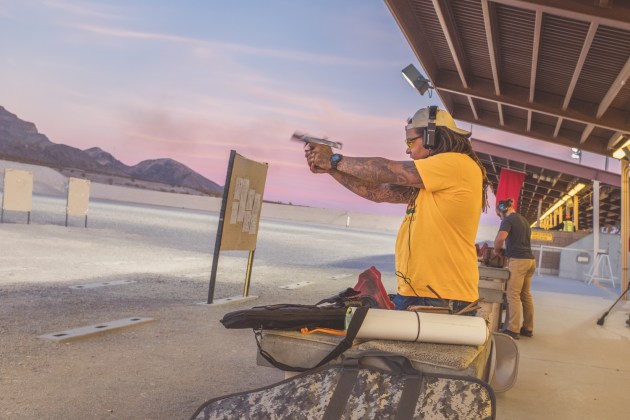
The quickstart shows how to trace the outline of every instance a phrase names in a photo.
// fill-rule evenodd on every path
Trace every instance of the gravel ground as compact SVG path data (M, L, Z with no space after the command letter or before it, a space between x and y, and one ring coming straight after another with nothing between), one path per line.
M3 246L0 263L0 419L187 419L201 403L212 397L265 385L283 379L280 371L255 365L256 346L251 330L227 330L218 322L226 312L258 305L286 302L310 304L354 285L359 273L373 264L382 271L386 288L394 291L393 258L394 233L261 220L250 293L258 299L224 305L205 305L219 215L195 211L97 201L91 203L87 230L81 218L70 218L70 227L65 227L65 199L35 196L30 225L24 213L6 212L0 228ZM220 254L214 299L241 295L248 253L232 251ZM134 316L154 318L155 322L59 344L37 336ZM128 284L88 289L72 289L68 286L120 280L134 281ZM315 283L297 290L282 290L279 286L307 280Z

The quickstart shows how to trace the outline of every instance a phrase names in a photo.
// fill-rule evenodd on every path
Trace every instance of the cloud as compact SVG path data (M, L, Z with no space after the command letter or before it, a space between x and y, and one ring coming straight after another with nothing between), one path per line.
M363 66L389 66L388 62L384 60L360 60L330 55L311 53L299 51L256 47L243 44L209 41L191 37L153 32L146 32L88 24L76 24L75 27L83 31L110 37L156 41L162 41L187 44L196 48L196 54L203 55L204 50L199 48L206 48L210 52L216 52L233 53L274 58L325 65L362 67Z
M123 16L119 13L115 13L107 10L112 8L108 7L101 2L78 1L56 0L41 0L42 5L62 12L69 15L73 15L83 17L88 17L106 19L118 19Z

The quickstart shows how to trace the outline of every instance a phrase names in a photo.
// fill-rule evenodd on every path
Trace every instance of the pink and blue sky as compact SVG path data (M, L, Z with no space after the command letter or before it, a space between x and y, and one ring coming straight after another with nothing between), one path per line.
M368 213L401 214L402 206L371 203L353 195L326 175L313 175L307 170L301 144L288 141L295 129L345 143L342 153L357 156L380 156L397 160L407 160L403 141L405 120L421 107L440 103L438 95L420 97L401 76L401 69L411 63L422 69L384 2L356 0L284 1L60 0L0 0L0 105L24 120L33 122L51 141L85 149L97 146L109 152L129 166L146 159L173 158L223 186L230 150L234 149L243 156L269 164L265 200ZM570 160L570 150L473 125L473 137ZM584 153L582 163L602 168L604 158Z

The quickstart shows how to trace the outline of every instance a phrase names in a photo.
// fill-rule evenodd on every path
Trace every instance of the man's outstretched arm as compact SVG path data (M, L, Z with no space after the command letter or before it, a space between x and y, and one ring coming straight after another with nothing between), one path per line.
M332 151L329 147L320 145L308 144L305 147L305 155L311 171L315 173L328 173L340 183L353 192L369 200L378 202L405 203L409 201L418 188L424 188L422 180L413 161L398 162L382 158L367 158L343 156L342 160L338 163L336 170L332 170L330 162Z
M332 177L347 189L362 197L374 202L399 203L408 203L417 190L417 188L392 184L381 184L364 181L360 179L337 170L329 172Z

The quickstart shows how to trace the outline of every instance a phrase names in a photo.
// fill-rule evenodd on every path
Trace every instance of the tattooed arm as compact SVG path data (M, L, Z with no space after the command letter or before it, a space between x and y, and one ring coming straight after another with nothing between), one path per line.
M371 183L341 172L338 170L329 172L334 179L349 190L362 197L374 202L399 203L408 203L417 190L417 188L392 184L387 184Z
M330 163L331 149L327 146L307 144L305 148L305 154L311 171L315 173L328 173L346 188L360 196L375 202L404 203L408 202L410 198L419 188L423 188L422 180L413 161L398 162L380 158L358 158L346 156L339 163L336 171L331 170Z
M384 183L419 188L423 187L422 179L413 161L407 161L401 162L388 160L383 158L371 158L349 157L344 156L342 161L337 165L337 171L353 176L360 179L367 179L372 180L376 183Z

